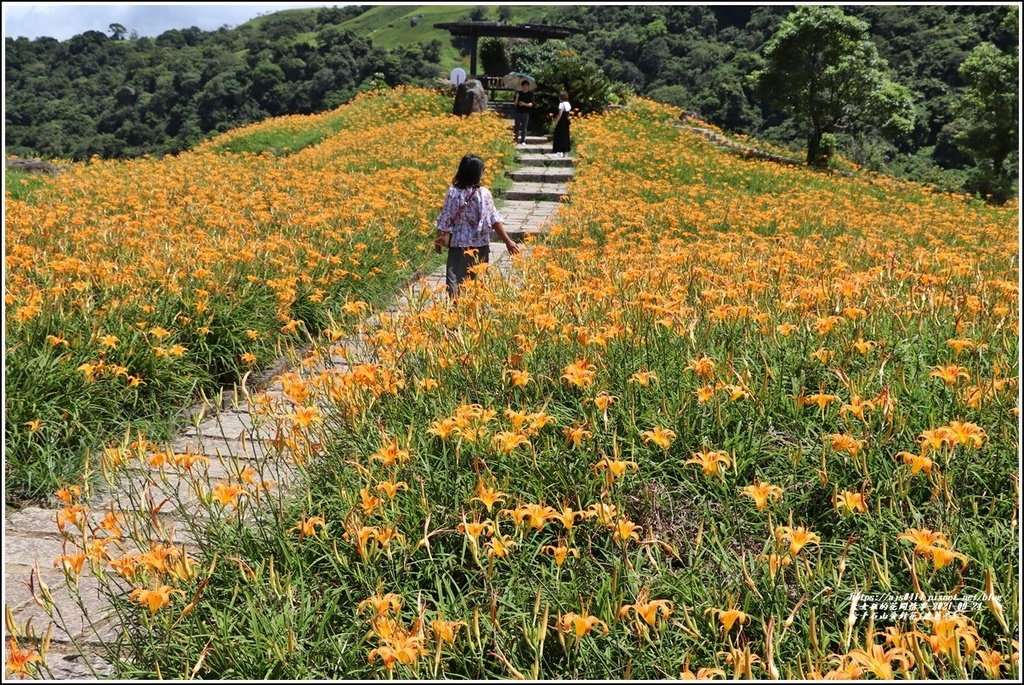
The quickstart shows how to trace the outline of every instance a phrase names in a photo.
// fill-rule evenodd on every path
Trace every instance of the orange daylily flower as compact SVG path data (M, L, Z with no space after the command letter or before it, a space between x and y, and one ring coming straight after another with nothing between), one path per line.
M977 425L973 423L954 420L945 427L944 432L951 444L977 447L981 447L986 437L985 431Z
M183 596L185 593L181 590L173 588L167 585L162 585L152 590L141 588L137 588L131 592L129 598L136 601L141 605L148 608L153 616L158 610L168 605L172 594L179 594Z
M602 635L607 635L609 631L607 624L595 616L589 615L585 616L571 612L561 616L558 620L558 626L562 631L567 633L572 632L576 639L577 645L583 636L590 633L599 625L602 630Z
M732 463L729 454L723 451L714 451L708 450L705 446L700 453L693 453L692 458L684 462L686 464L696 464L701 466L703 471L707 475L720 475L724 480L724 469L729 468Z
M638 371L631 375L627 382L636 383L643 387L647 388L652 381L656 383L658 382L658 378L657 373L645 371Z
M440 619L435 619L431 621L431 629L435 639L438 644L453 644L459 628L467 625L464 621L448 621Z
M370 455L371 460L380 460L386 467L398 463L408 462L410 458L410 452L399 447L397 438L391 438L384 436L382 447L376 452Z
M563 433L566 437L568 442L574 446L572 447L579 447L583 440L593 436L592 432L586 429L586 425L581 426L576 426L572 428L564 428Z
M584 359L570 364L564 368L561 378L566 380L567 384L571 387L585 388L591 384L596 376L596 371L593 365Z
M554 556L556 567L560 569L569 554L578 558L579 557L579 553L577 549L567 547L564 543L560 543L558 546L551 545L541 546L541 553L549 552Z
M789 526L778 526L775 531L775 538L781 542L788 541L789 545L789 553L791 557L795 557L803 548L809 545L818 545L820 540L818 535L807 530L802 526L793 527Z
M970 380L970 375L966 368L955 364L943 366L935 366L928 377L933 377L940 378L948 386L952 386L960 379Z
M719 668L714 668L700 667L695 674L689 668L685 668L679 675L679 680L708 680L718 678L724 679L726 676L725 671Z
M700 378L711 378L717 365L714 359L703 355L692 360L685 368L692 371Z
M601 502L596 502L587 508L593 518L594 517L599 523L607 527L613 527L615 518L619 515L614 504L608 504Z
M915 475L920 472L930 473L933 467L933 460L926 456L920 455L905 451L901 451L896 456L902 459L903 463L911 467L911 475Z
M650 589L644 588L639 593L635 603L622 606L618 612L619 619L625 618L632 609L638 625L642 621L651 627L655 627L659 615L665 619L673 612L674 606L672 602L667 600L648 600Z
M731 604L729 608L725 610L712 607L705 610L705 614L717 615L719 621L722 625L726 633L730 632L733 626L738 623L742 628L742 624L750 622L750 616L741 610L737 609Z
M899 647L892 647L887 650L881 645L872 644L869 652L858 648L851 651L846 655L862 668L870 672L881 680L893 680L894 676L893 667L894 663L899 665L904 674L914 667L914 658L911 652L907 649Z
M564 506L561 511L553 511L549 515L549 520L560 522L566 530L567 533L571 533L577 519L584 520L589 517L589 512L582 510L574 510L569 506Z
M838 396L830 394L817 393L807 396L804 400L804 404L817 404L822 414L824 414L825 408L828 405L840 399Z
M633 472L638 472L638 466L636 462L632 461L604 458L595 465L595 469L602 470L607 469L606 481L609 485L615 482L616 479L621 477L626 472L627 468L631 468Z
M308 518L302 517L296 525L290 530L299 532L298 542L301 542L304 537L308 535L316 538L316 532L315 528L318 524L322 530L325 526L325 522L322 516L315 516Z
M394 499L397 492L400 489L408 490L408 484L403 481L394 482L393 480L389 480L378 483L375 489L378 492L386 494L389 499Z
M470 502L479 501L485 506L488 512L491 512L493 507L497 503L502 502L507 497L506 493L498 491L484 483L481 479L478 483L476 491L477 495L469 500Z
M529 439L522 433L507 431L501 431L492 436L492 444L501 452L507 454L511 454L517 447L525 445L529 446L531 444Z
M627 542L631 539L635 540L639 542L640 538L641 527L637 525L624 516L615 522L613 528L613 539L620 542L625 546Z
M511 378L513 387L525 387L533 379L528 371L522 370L509 369L505 371L504 375Z
M479 545L479 535L494 531L494 525L493 521L489 520L480 521L479 518L474 518L474 522L467 522L464 515L462 521L457 527L457 531L467 537L475 547Z
M905 532L897 536L897 540L905 540L911 542L915 545L913 553L924 556L928 556L932 547L935 546L949 548L949 544L945 537L944 533L935 531L925 528L908 528Z
M864 495L860 493L849 491L844 491L835 495L833 499L833 504L837 511L841 510L847 513L864 513L868 510Z
M379 591L377 594L361 601L357 607L357 613L362 614L365 608L372 608L374 613L373 618L375 618L388 615L391 611L399 612L404 600L399 594L391 593L381 594Z
M762 510L768 503L777 501L783 496L783 489L777 486L762 482L756 482L743 488L740 492L740 496L747 496L754 500L757 510Z
M16 637L10 636L8 642L8 655L6 663L6 672L8 676L20 675L23 679L27 676L33 676L35 674L30 666L33 663L43 663L43 659L39 653L34 649L30 648L23 649L19 647Z
M648 444L652 442L663 450L668 450L671 445L672 440L678 435L670 429L655 426L654 428L648 431L644 431L640 433L643 443Z

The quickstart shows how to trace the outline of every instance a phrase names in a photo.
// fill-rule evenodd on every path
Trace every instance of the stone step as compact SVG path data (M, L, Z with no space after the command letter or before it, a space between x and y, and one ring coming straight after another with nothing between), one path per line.
M520 241L526 236L546 233L545 225L554 218L559 206L557 201L506 200L499 210L505 219L504 228L513 240ZM497 235L492 235L492 240L498 240Z
M550 151L549 147L544 153L522 152L518 151L515 158L517 163L525 167L572 167L575 162L575 158L571 157L556 157Z
M505 192L504 196L506 200L547 201L556 203L564 196L569 194L565 183L540 183L518 182Z
M572 168L539 166L540 167L525 167L512 171L506 172L506 176L517 182L546 183L567 183L573 176L573 172Z
M525 145L529 146L533 145L550 146L552 141L547 137L543 136L530 135L528 134L525 138ZM521 147L517 143L517 148Z
M516 154L538 154L551 153L551 142L546 140L542 142L528 142L525 144L516 144Z

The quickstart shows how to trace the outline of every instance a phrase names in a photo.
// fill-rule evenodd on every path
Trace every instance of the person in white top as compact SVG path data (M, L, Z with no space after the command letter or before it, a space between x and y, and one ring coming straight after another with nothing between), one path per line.
M570 149L571 144L570 137L570 132L569 113L572 109L567 92L563 91L559 94L559 103L554 124L553 141L552 152L560 157L564 156Z

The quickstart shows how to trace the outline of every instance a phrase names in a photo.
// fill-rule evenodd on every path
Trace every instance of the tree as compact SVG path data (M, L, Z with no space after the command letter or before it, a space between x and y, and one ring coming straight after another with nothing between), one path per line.
M548 112L553 115L559 103L559 93L563 91L568 92L574 112L574 116L603 111L610 101L612 90L612 83L598 65L569 50L565 50L556 53L532 73L539 84L535 93L534 110L539 117Z
M118 23L111 23L108 28L111 34L111 37L115 40L119 40L123 39L127 32L127 30L122 24Z
M960 75L966 85L966 93L959 111L966 120L966 127L955 137L954 142L978 161L990 160L994 172L1000 176L1006 175L1005 163L1010 154L1018 148L1019 135L1018 124L1019 109L1018 88L1018 58L1015 52L1004 53L991 43L986 42L976 46L959 68Z
M908 90L888 79L885 62L868 36L868 25L859 19L845 15L838 6L801 6L787 17L764 47L765 67L750 74L755 92L766 103L792 113L806 126L807 164L820 164L825 161L820 153L823 134L833 134L855 124L881 125L889 136L909 133L913 126L913 106Z

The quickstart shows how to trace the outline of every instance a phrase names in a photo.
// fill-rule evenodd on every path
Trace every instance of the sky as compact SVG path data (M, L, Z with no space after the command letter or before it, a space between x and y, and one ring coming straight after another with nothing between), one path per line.
M303 7L340 7L349 3L337 2L305 2L203 3L199 2L119 4L105 3L3 2L3 33L5 38L25 37L31 39L47 36L62 41L90 30L99 31L108 34L111 23L119 23L130 32L135 31L139 36L155 37L167 30L195 27L205 31L215 30L225 25L234 27L263 14Z

